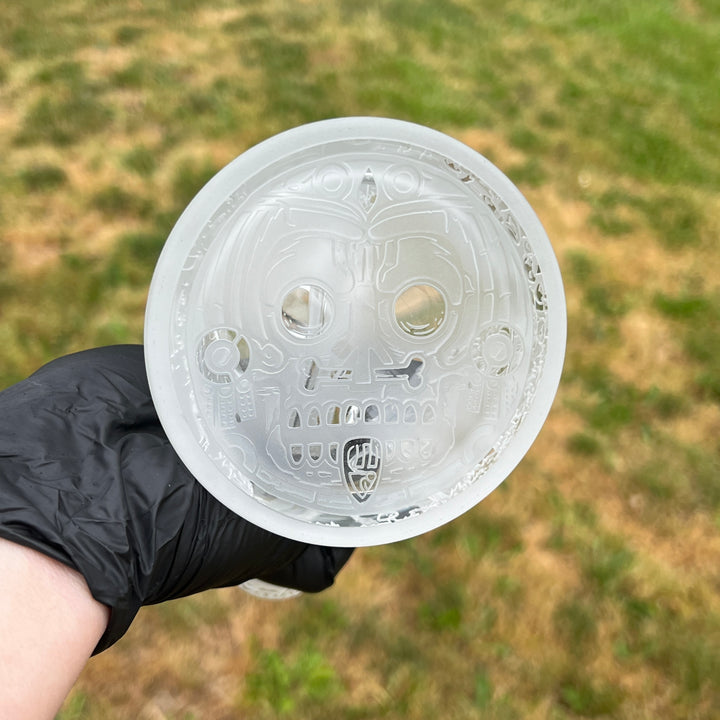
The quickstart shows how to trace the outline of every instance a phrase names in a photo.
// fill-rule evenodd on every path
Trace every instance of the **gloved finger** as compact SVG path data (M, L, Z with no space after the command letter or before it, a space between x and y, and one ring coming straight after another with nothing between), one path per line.
M310 593L316 593L326 589L334 583L334 579L352 555L354 548L334 548L312 545L293 561L282 568L269 574L260 576L261 580L280 586L299 590Z

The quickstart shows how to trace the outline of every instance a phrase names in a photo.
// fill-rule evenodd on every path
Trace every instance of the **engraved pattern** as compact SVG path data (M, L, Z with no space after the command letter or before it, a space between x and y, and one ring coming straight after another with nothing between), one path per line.
M271 508L328 527L381 525L415 517L456 497L485 475L506 449L532 406L546 358L548 301L541 268L522 225L498 193L464 167L427 149L392 142L364 141L310 149L270 166L238 188L213 213L186 256L173 309L172 368L178 394L187 396L188 413L197 419L197 440L228 480ZM396 297L413 284L438 288L444 299L442 320L428 337L404 333L395 318ZM314 287L333 304L333 315L317 335L290 334L282 300L298 287ZM376 469L350 463L347 453L364 427L373 427ZM222 303L204 303L202 287L219 289ZM198 347L196 367L188 365L186 347Z
M372 170L368 168L360 184L359 197L359 202L360 206L366 213L371 210L377 199L377 187Z
M475 364L484 375L490 377L500 377L515 372L519 367L524 351L522 337L517 330L505 324L499 323L492 323L481 330L480 334L473 343L471 352Z
M352 496L358 503L363 503L370 498L375 491L380 480L382 467L382 445L376 440L372 438L353 438L345 443L343 450L343 477Z

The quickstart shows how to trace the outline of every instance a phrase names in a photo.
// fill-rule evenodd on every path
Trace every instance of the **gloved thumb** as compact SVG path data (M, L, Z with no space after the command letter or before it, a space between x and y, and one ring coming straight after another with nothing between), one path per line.
M262 575L259 579L272 584L311 593L321 592L332 585L336 576L348 561L355 548L335 548L311 545L294 560L277 571L266 575Z

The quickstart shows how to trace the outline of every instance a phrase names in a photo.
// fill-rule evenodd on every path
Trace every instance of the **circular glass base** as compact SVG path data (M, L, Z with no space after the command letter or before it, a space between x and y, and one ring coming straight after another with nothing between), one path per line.
M439 132L410 123L377 118L345 118L306 125L274 137L244 153L212 179L193 200L170 235L152 279L146 321L146 354L152 393L162 423L177 452L197 479L223 503L255 524L296 540L336 546L374 545L407 538L443 524L472 507L502 482L529 449L547 416L559 382L565 347L565 302L559 269L546 233L525 198L499 170L469 147Z

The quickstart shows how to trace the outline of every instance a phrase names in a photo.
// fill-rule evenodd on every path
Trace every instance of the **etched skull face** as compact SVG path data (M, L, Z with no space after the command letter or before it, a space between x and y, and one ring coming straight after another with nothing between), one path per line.
M559 270L546 235L526 201L501 172L469 148L429 128L378 118L341 118L290 130L242 154L207 184L178 221L159 260L151 286L146 319L145 346L152 397L170 441L189 470L220 502L264 529L301 541L337 546L373 545L407 538L443 524L471 508L503 481L529 448L544 422L559 382L565 346L565 305Z
M377 161L365 168L333 163L291 177L249 214L237 214L225 232L227 241L211 248L205 263L222 303L192 302L199 309L194 321L205 329L197 341L195 391L208 422L223 436L227 454L258 478L264 490L297 505L313 504L339 516L379 508L393 495L395 505L410 509L430 493L440 465L460 466L486 454L521 387L516 378L528 369L528 354L522 339L531 322L529 294L520 287L512 253L499 250L499 223L490 210L471 207L455 187L457 180L444 169L423 174L411 166Z

